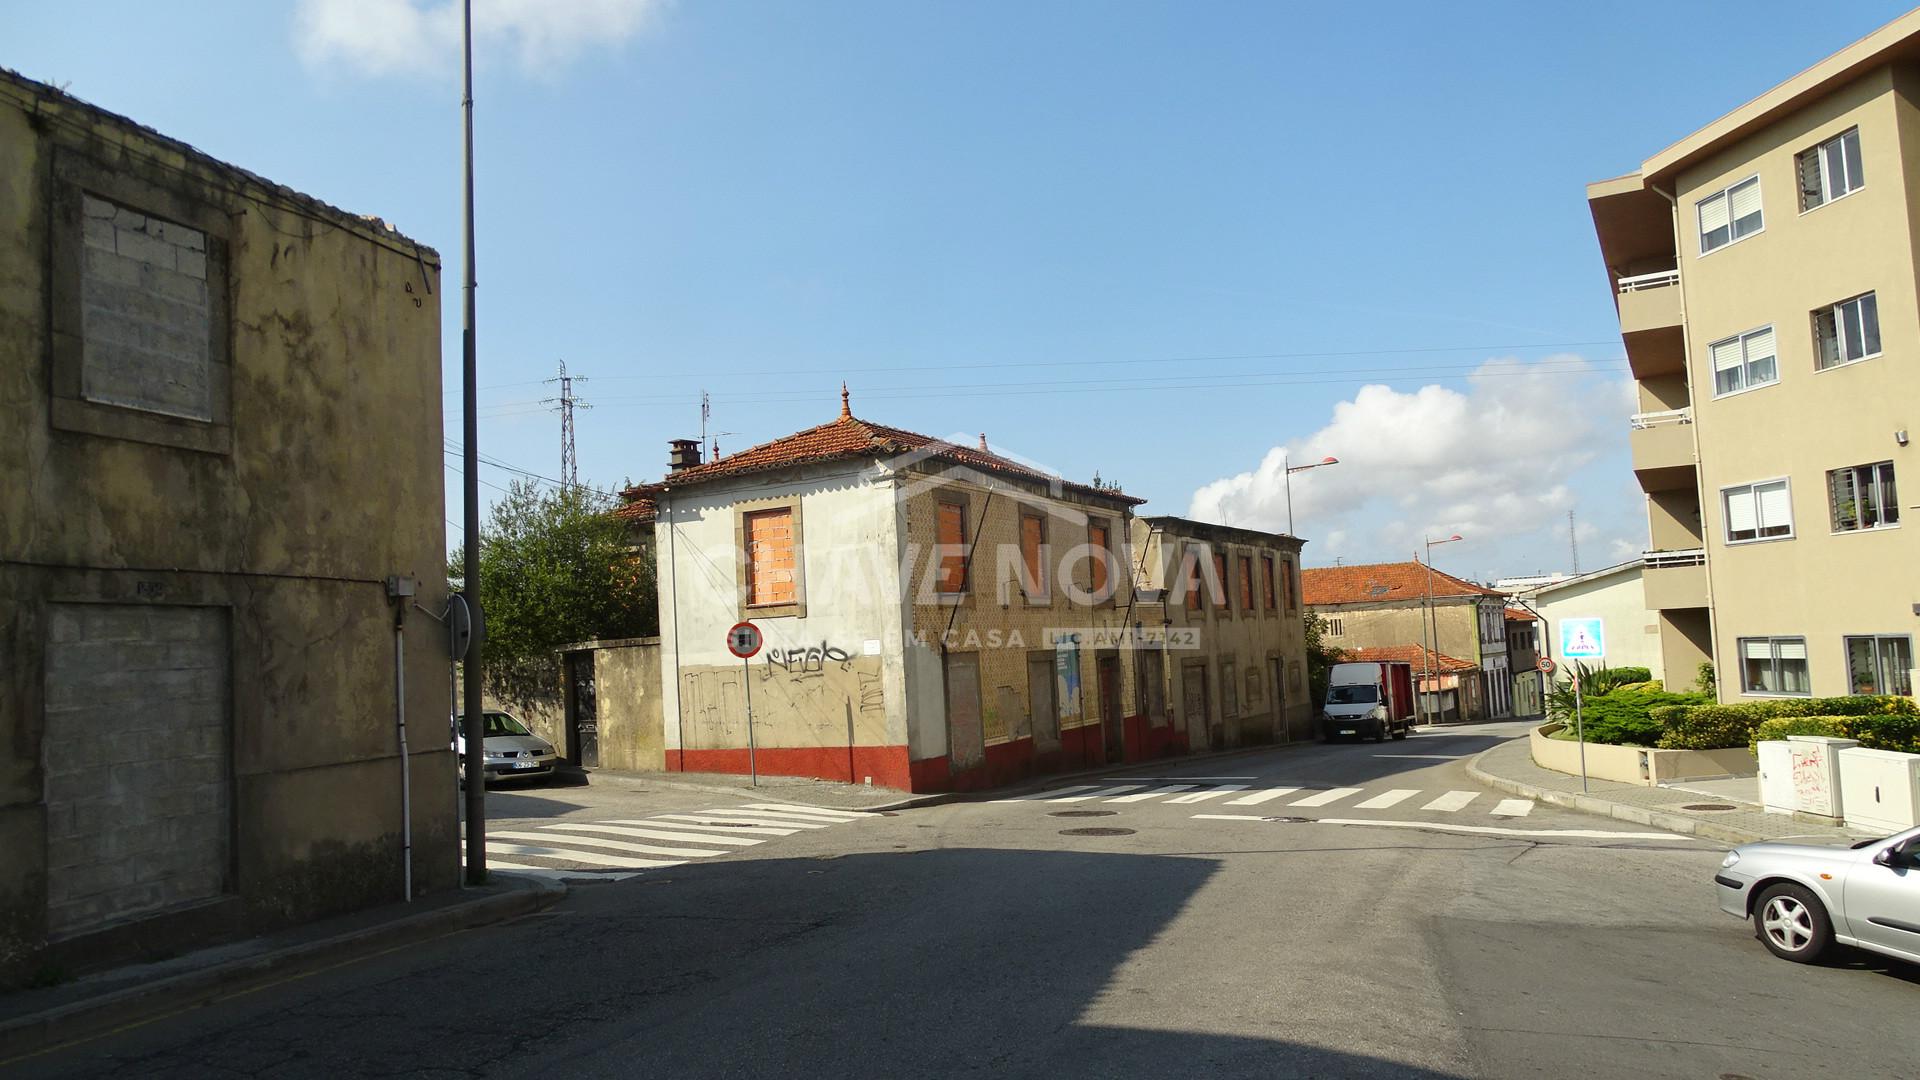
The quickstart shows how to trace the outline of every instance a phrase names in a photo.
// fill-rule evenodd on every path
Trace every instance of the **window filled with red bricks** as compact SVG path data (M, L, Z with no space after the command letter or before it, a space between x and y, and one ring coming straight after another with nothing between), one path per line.
M1226 558L1224 554L1216 553L1212 556L1215 584L1218 591L1215 601L1222 611L1231 613L1231 584L1228 576Z
M1290 613L1297 611L1297 578L1293 560L1284 560L1283 569L1283 579L1285 594L1285 610Z
M1031 588L1030 596L1044 596L1047 592L1047 584L1044 574L1043 550L1045 537L1044 520L1037 516L1023 515L1020 519L1020 538L1022 558Z
M1239 600L1242 607L1251 610L1253 606L1253 591L1252 560L1250 556L1241 556L1239 560Z
M749 606L784 605L797 601L795 549L791 509L783 508L745 514L745 529L747 544L747 602Z
M1202 609L1202 594L1199 556L1196 551L1189 550L1184 558L1182 579L1185 592L1185 607L1191 611L1198 611Z
M960 593L966 590L967 584L965 507L961 503L938 503L937 518L937 542L940 548L939 591L943 593Z
M1263 598L1265 610L1272 611L1276 609L1276 592L1274 562L1272 556L1262 556Z

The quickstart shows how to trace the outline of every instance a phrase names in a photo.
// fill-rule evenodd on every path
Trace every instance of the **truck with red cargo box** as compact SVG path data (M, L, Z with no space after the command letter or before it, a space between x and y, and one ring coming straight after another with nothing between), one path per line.
M1318 719L1323 740L1372 738L1377 741L1404 738L1411 730L1414 720L1414 688L1411 664L1397 660L1338 663L1331 668L1327 697Z

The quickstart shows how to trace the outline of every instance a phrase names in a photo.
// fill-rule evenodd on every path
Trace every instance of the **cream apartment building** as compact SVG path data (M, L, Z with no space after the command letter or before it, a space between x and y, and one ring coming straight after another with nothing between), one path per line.
M1649 533L1643 580L1646 606L1656 617L1662 666L1671 677L1714 659L1721 700L1860 692L1911 694L1914 633L1920 593L1920 533L1903 527L1899 484L1920 491L1920 460L1909 443L1920 422L1920 311L1916 311L1920 194L1910 170L1920 168L1920 12L1910 13L1650 157L1634 173L1589 185L1589 200L1640 402L1630 432L1633 469L1646 497Z

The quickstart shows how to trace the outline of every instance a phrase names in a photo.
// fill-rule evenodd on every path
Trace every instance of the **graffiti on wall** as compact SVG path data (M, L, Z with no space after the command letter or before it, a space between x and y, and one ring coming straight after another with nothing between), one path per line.
M775 677L776 672L790 678L803 678L811 676L823 676L829 663L839 664L842 671L848 670L852 659L848 652L823 641L817 646L809 646L786 649L768 649L762 675L763 680Z
M844 650L823 643L816 646L766 651L767 660L752 668L730 665L682 668L679 681L685 745L688 749L741 748L746 746L745 709L747 682L750 678L755 736L761 746L809 747L818 746L883 745L889 742L882 662L880 656L851 656Z

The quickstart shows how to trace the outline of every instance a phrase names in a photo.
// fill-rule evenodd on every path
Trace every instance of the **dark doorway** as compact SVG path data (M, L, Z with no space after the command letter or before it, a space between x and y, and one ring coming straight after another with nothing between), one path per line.
M1291 742L1291 731L1286 706L1286 692L1281 661L1276 658L1268 658L1268 675L1274 719L1274 739L1278 742Z
M1097 657L1096 668L1098 684L1098 699L1105 739L1105 762L1118 762L1124 757L1124 721L1121 715L1121 681L1118 657L1113 654Z
M570 692L567 696L567 757L575 766L590 768L598 766L598 731L594 655L591 651L568 653L566 663Z
M1029 705L1035 754L1055 753L1060 750L1060 721L1055 699L1056 662L1052 651L1029 653L1027 661Z

